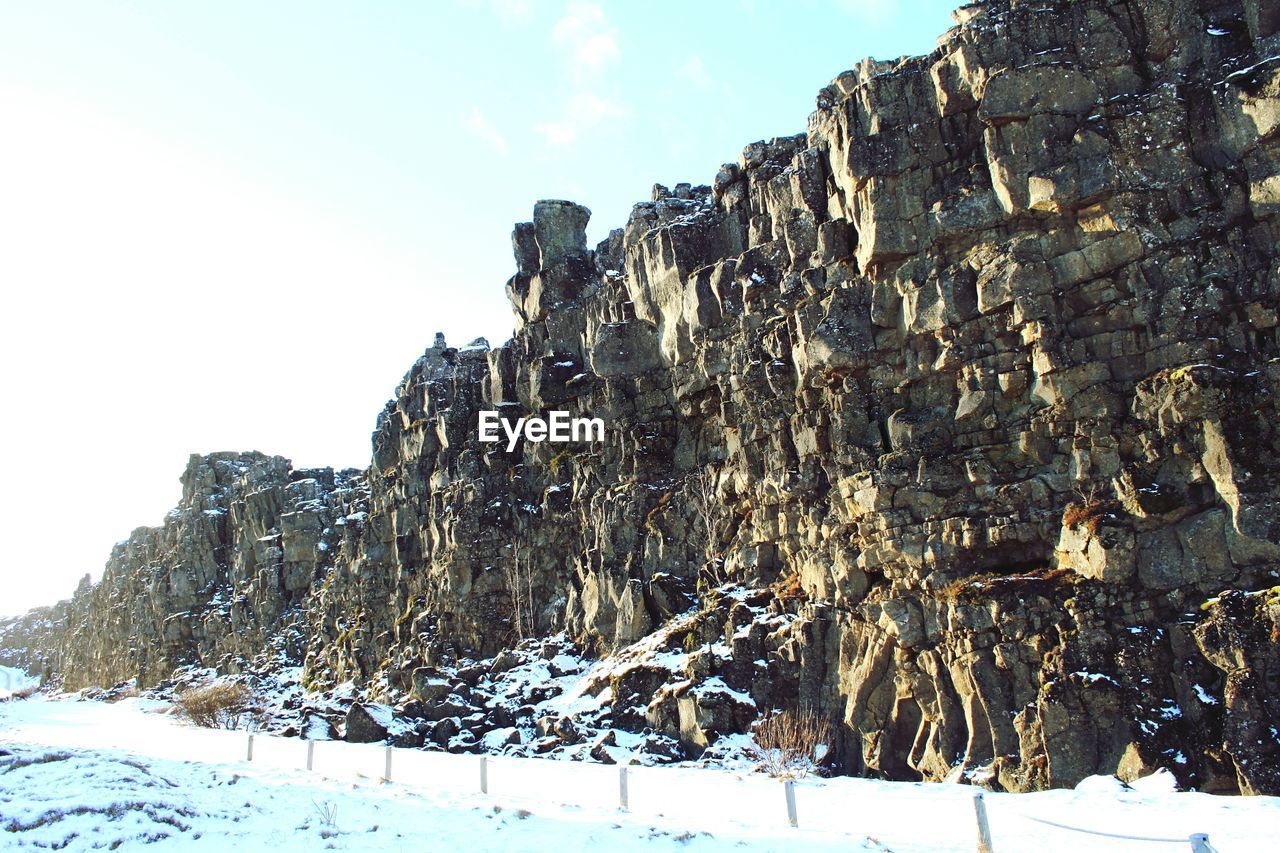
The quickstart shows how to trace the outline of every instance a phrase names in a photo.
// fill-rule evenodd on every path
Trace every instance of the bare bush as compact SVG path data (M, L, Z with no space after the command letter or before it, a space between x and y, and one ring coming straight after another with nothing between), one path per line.
M210 728L234 729L251 714L253 697L249 689L243 684L230 682L221 682L215 684L190 688L176 695L175 701L184 714L198 726Z
M782 711L767 717L757 723L752 733L754 743L750 750L760 769L773 777L787 779L802 778L815 770L830 748L832 730L827 720L810 711Z

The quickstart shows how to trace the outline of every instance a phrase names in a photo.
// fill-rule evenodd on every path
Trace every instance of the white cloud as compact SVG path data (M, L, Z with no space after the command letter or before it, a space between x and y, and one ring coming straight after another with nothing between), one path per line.
M626 110L617 103L590 92L579 92L571 97L567 102L562 116L555 121L538 124L537 129L552 145L571 146L582 133L599 126L612 119L620 119L626 115Z
M602 6L588 0L570 0L563 15L554 24L550 35L552 45L560 51L568 68L568 95L560 107L558 117L538 124L535 128L551 145L562 147L570 147L586 132L626 116L627 112L617 97L608 93L606 68L622 59L617 30L609 21Z
M500 131L495 127L479 108L473 106L470 111L462 117L462 126L497 152L504 154L508 152L509 148L507 141Z
M616 30L609 22L602 7L596 3L574 0L568 7L564 15L554 26L552 32L552 44L570 51L578 72L583 73L594 72L619 60L621 56Z
M711 88L713 82L700 56L694 54L679 69L679 76L699 90L706 90Z

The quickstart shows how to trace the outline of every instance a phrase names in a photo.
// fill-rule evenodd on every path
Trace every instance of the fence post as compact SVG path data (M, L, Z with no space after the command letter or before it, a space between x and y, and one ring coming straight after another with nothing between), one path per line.
M788 821L789 825L794 828L798 826L798 819L793 780L787 778L784 782L784 790Z
M249 732L247 738L247 742L246 761L252 762L253 758L253 744L254 736L252 732Z
M482 754L480 757L480 789L482 794L488 794L488 776L487 755Z
M1209 842L1209 836L1204 833L1197 833L1191 835L1189 839L1192 853L1214 853L1214 849Z
M307 740L306 770L311 771L313 770L314 764L315 740Z
M974 793L974 805L978 834L977 853L993 853L993 847L983 793L980 789Z
M623 811L629 810L628 770L626 765L619 765L619 808Z
M393 748L387 745L385 753L384 780L390 783L392 776L392 752Z

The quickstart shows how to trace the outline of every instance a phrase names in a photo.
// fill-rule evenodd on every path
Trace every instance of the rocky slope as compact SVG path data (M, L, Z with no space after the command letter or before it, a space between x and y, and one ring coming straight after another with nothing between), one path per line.
M841 771L903 779L965 778L1014 790L1073 784L1090 773L1139 774L1161 764L1203 790L1280 793L1280 557L1277 309L1280 279L1280 10L1263 0L994 1L962 8L932 54L893 62L866 61L821 90L806 134L750 145L707 186L661 187L595 250L584 245L588 210L568 202L542 201L513 234L517 272L507 284L517 332L504 347L432 345L411 369L378 419L368 471L291 471L287 460L254 454L193 457L183 478L183 500L160 529L140 529L115 548L99 585L83 584L71 601L0 628L0 644L73 686L162 682L176 666L258 670L301 663L306 690L396 704L405 720L454 721L436 741L460 749L580 742L582 714L607 743L651 736L653 750L694 758L770 709L805 706L840 722L833 762ZM486 445L476 439L480 409L516 415L560 410L606 420L603 443ZM489 673L561 658L561 644L606 660L553 715L530 682L502 714ZM561 634L544 656L536 641L505 655L520 638Z

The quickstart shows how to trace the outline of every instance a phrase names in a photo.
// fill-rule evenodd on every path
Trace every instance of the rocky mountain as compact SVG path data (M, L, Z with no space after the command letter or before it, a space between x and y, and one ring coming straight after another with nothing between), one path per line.
M69 687L164 683L178 667L254 673L301 665L295 711L319 695L355 699L335 728L409 733L455 749L560 747L599 731L597 747L625 740L671 759L704 755L773 708L805 707L836 721L835 770L898 779L964 778L1013 791L1072 784L1098 771L1132 777L1163 765L1200 790L1280 793L1280 403L1280 7L1265 0L995 0L963 7L929 56L862 63L821 90L806 133L749 145L706 186L658 187L603 244L587 248L585 207L543 200L513 234L516 274L506 283L517 329L504 346L449 347L440 336L412 367L378 419L367 471L292 470L287 460L254 453L191 457L180 503L160 528L141 528L115 547L99 584L83 583L71 600L0 627L5 660L37 666ZM515 416L561 411L605 420L603 442L479 442L479 411Z

